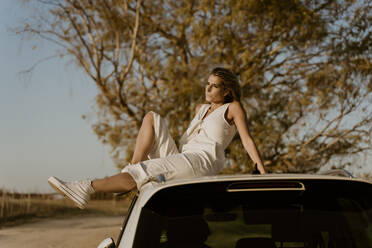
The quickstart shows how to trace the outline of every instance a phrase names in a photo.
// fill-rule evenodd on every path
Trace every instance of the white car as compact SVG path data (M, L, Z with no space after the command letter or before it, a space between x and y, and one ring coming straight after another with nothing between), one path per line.
M372 248L372 184L367 181L353 178L347 173L335 173L339 176L329 175L286 174L246 175L222 175L211 177L204 177L158 183L152 182L146 184L134 198L116 245L112 238L104 240L99 247L141 248L207 248L245 248L256 247L263 248L267 247L274 248L285 247L344 248Z

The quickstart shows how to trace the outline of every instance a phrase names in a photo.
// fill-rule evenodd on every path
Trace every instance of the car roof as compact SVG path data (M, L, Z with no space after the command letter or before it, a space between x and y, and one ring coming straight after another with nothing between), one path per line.
M272 174L257 175L249 174L243 174L225 175L207 176L187 178L184 179L170 180L166 182L159 183L154 181L147 182L139 191L139 196L138 200L140 200L142 206L150 199L152 195L161 190L166 188L183 185L193 184L214 182L233 181L240 181L244 180L248 181L265 180L275 181L276 180L307 180L311 179L316 180L334 180L355 181L367 183L372 184L371 182L358 178L357 178L328 174L323 175L319 174L291 174L287 173L277 174Z

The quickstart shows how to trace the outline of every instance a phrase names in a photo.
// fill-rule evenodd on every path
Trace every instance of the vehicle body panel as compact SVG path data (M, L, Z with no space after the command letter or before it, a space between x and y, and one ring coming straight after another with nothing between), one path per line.
M348 177L326 175L306 174L278 174L252 175L243 174L241 175L224 175L205 177L192 178L180 180L176 180L163 183L150 182L143 186L136 198L136 200L126 222L125 228L122 232L122 234L119 238L117 247L124 248L128 248L133 246L134 241L142 209L157 192L163 191L174 187L191 185L200 184L231 182L231 183L238 182L259 182L263 183L276 182L300 182L309 180L313 181L326 182L334 181L347 183L352 182L367 184L372 184L365 180Z

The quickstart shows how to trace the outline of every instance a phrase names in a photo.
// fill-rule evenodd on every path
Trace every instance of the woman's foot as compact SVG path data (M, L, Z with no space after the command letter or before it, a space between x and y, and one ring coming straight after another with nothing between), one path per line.
M48 179L48 183L59 193L63 195L68 199L73 201L80 209L84 209L87 203L90 198L90 195L95 192L91 184L91 180L85 179L87 180L82 180L70 182L65 182L53 176Z

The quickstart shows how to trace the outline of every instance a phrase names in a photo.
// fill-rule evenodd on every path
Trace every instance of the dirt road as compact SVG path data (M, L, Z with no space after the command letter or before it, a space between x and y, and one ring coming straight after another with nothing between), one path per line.
M104 238L113 237L115 242L120 232L120 228L123 221L123 217L71 217L73 218L44 220L34 223L0 229L0 248L17 248L21 247L34 248L44 247L49 248L88 248L96 247Z

